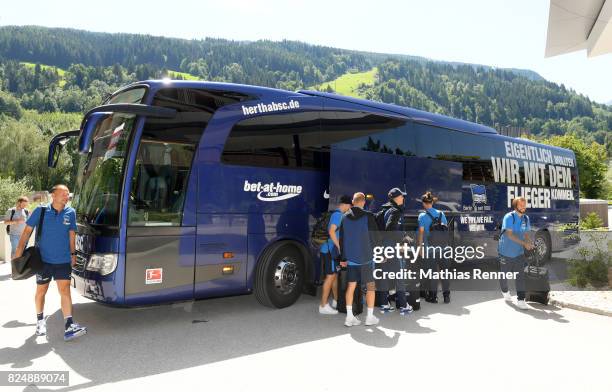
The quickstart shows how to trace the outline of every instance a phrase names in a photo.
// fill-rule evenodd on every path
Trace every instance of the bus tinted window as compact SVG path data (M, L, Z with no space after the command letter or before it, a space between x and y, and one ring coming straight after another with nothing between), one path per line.
M416 143L418 155L420 157L425 157L441 159L451 159L452 152L451 147L451 136L455 131L419 123L415 123L414 130L416 137Z
M452 152L455 161L463 163L463 181L477 181L481 183L488 183L494 181L491 158L494 154L493 142L491 138L480 135L473 135L461 132L454 132L452 139Z
M329 159L321 146L320 137L320 125L319 112L302 112L285 114L260 116L243 120L234 126L226 142L221 161L228 164L284 168L325 169L329 166Z
M349 112L331 111L322 113L322 131L321 142L325 146L347 150L357 150L406 155L414 155L416 150L410 124L408 121L362 112Z
M141 103L142 100L147 90L147 88L143 86L140 87L132 88L121 92L112 97L108 99L107 104L132 103Z
M170 225L174 226L181 225L183 208L192 161L201 136L212 115L217 108L226 104L234 103L241 99L235 93L190 89L164 89L159 91L154 99L153 105L173 108L177 110L176 118L170 119L147 118L142 134L137 156L131 187L131 195L129 203L129 225L136 226Z

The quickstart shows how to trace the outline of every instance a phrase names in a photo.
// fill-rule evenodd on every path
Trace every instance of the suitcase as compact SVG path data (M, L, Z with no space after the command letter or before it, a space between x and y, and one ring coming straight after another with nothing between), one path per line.
M345 295L346 291L347 283L347 275L348 273L347 268L341 268L338 272L338 297L337 304L337 308L338 312L342 313L346 313ZM354 292L352 308L354 316L355 315L361 314L363 311L363 294L361 284L358 282Z
M539 267L539 258L536 251L533 256L529 258L528 264L525 268L525 282L526 296L525 300L529 302L535 302L547 305L549 301L550 286L548 269L544 267ZM535 260L535 265L531 264L531 260Z

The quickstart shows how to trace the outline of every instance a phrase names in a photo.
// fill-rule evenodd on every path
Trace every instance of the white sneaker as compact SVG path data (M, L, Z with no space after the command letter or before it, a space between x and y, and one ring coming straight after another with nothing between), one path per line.
M371 325L375 325L379 323L379 319L376 316L372 315L373 316L369 316L366 318L365 325L369 326Z
M326 306L319 306L319 313L325 315L333 315L338 314L338 311L337 310L332 308L329 304L324 305Z
M528 310L529 308L529 307L524 300L517 300L516 305L519 309L524 310Z
M510 302L512 301L512 297L509 292L509 291L505 292L502 292L503 297L506 302Z
M347 316L345 320L344 325L348 327L355 326L357 326L361 324L361 322L358 318L354 316L350 317Z
M35 332L37 336L45 336L47 331L46 330L46 320L44 319L40 320L37 320L36 331L37 332Z

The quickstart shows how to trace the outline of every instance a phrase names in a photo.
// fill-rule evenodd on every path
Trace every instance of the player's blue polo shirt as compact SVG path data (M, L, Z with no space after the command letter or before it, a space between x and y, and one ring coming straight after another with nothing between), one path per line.
M504 233L500 238L498 248L500 255L512 258L514 258L524 254L524 249L522 245L510 239L505 233L506 230L512 230L512 233L521 240L525 240L525 234L531 230L529 219L527 215L520 216L514 211L513 211L506 214L503 219L502 226L502 230Z
M52 264L62 264L71 262L69 235L69 231L77 231L76 220L76 211L71 207L66 206L63 210L58 211L49 206L40 206L35 209L27 220L26 224L33 228L37 227L43 207L46 210L44 218L43 227L40 237L39 247L43 261Z

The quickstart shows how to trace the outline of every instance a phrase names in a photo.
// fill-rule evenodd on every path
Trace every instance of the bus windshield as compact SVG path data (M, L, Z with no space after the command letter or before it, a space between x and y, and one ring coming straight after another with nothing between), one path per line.
M88 154L81 157L76 183L73 205L76 211L79 222L88 224L117 226L119 221L118 215L125 159L127 154L130 137L135 125L135 115L130 114L114 113L101 121L94 132L92 145Z

